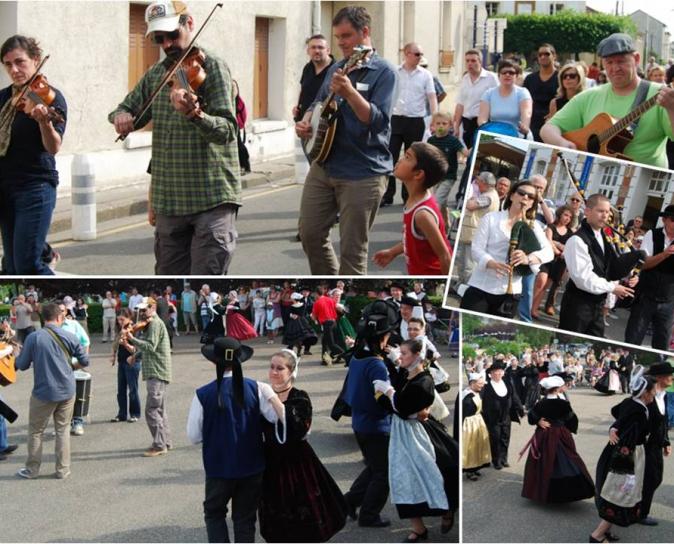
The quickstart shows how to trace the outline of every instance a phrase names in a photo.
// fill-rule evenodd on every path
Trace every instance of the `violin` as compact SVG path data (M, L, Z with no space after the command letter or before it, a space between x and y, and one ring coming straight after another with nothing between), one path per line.
M36 72L24 86L16 97L13 98L13 104L16 109L30 115L35 106L39 104L45 106L48 110L49 120L56 123L62 123L66 121L61 114L51 105L54 101L56 97L55 91L50 87L46 77L40 73L40 69L50 56L46 55L37 68Z
M193 47L174 74L169 86L178 85L182 88L194 94L201 86L205 80L207 75L203 66L207 56L197 47Z

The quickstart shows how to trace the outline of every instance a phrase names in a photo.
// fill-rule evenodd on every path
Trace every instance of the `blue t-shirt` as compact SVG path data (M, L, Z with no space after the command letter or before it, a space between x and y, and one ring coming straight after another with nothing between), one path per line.
M379 357L369 357L362 359L352 358L349 364L349 368L345 396L345 401L352 407L352 427L355 432L371 434L385 434L390 432L391 422L391 415L376 402L373 381L376 380L389 381L389 376L385 364Z
M17 111L12 124L10 143L6 155L0 158L0 181L15 183L25 183L37 181L48 182L56 187L59 181L54 156L44 148L38 123L21 111ZM65 99L59 90L54 89L56 96L51 106L67 120L67 107ZM0 108L11 98L12 90L11 86L0 90ZM54 128L62 138L66 127L66 123L54 123Z
M506 97L501 96L499 92L499 87L494 87L487 90L482 96L481 101L487 102L490 106L490 110L489 121L509 123L517 129L520 121L520 103L522 100L531 99L531 95L527 89L519 86L514 86L513 91Z

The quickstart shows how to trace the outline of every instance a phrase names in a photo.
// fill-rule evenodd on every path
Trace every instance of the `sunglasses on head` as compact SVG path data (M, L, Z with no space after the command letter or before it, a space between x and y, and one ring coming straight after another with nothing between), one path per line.
M562 77L562 79L578 79L578 77L579 77L577 73L565 73Z
M512 70L506 70L499 73L502 75L509 75L513 76L516 75L516 71Z
M517 189L516 192L519 195L524 198L527 198L533 200L536 198L536 194L528 192L523 189Z
M159 33L155 32L153 37L153 41L158 45L162 45L166 39L173 41L177 40L180 36L180 30L179 28L175 30L170 32Z

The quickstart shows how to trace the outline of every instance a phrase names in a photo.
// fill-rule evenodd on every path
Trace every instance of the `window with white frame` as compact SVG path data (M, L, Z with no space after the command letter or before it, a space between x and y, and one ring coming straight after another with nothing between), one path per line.
M613 195L617 193L620 185L619 181L620 169L620 165L607 165L603 170L599 188L599 192L611 200Z
M564 10L564 4L562 3L551 3L549 7L549 11L550 15L554 15Z
M672 180L672 174L668 172L658 171L654 171L649 182L649 191L661 193L665 193L669 192L670 188L670 183Z

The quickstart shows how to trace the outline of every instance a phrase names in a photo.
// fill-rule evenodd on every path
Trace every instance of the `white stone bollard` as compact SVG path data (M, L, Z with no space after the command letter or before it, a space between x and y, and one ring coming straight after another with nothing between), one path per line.
M89 155L75 155L72 163L71 186L71 197L72 209L71 213L72 223L72 240L92 240L97 238L97 227L95 189L95 175L93 162Z
M310 166L307 158L303 150L300 138L295 138L295 152L294 156L295 178L296 183L300 184L304 184Z

